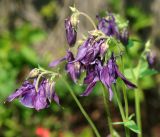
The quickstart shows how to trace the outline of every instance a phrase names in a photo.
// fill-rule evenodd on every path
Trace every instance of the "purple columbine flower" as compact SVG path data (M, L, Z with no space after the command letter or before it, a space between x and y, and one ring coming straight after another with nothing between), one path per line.
M125 78L125 76L119 71L118 66L116 63L116 57L115 59L113 52L111 56L111 57L108 61L106 65L107 66L104 66L100 73L100 79L102 83L107 87L105 88L108 88L110 96L110 101L112 98L113 94L111 86L116 83L116 79L119 77L121 78L128 87L129 88L136 88L136 85L131 82Z
M97 18L99 22L97 28L102 31L102 32L108 36L115 36L113 35L117 36L119 32L118 29L117 25L116 25L114 16L111 14L108 16L108 19L99 17L98 15Z
M71 51L67 51L67 52L66 56L58 60L54 61L49 64L50 67L55 67L60 63L63 61L67 61L66 68L66 70L74 82L76 83L78 78L79 78L80 74L81 74L82 64L78 61L74 61L75 59L72 52Z
M87 69L87 73L86 76L84 80L84 84L87 84L87 88L86 89L81 95L82 96L88 96L92 91L97 82L100 81L99 77L99 73L102 68L102 64L100 63L103 63L99 60L97 60L94 62L96 63L88 66L87 65L86 71Z
M19 98L20 102L25 106L29 108L33 108L37 110L37 111L48 107L51 102L52 101L54 100L58 105L59 103L59 99L55 92L54 88L54 84L52 82L52 84L50 83L45 79L42 80L39 86L38 90L37 92L35 87L36 85L36 80L35 78L33 83L32 83L28 81L25 81L19 89L18 89L12 94L8 97L6 101L10 102L17 98ZM49 86L53 85L52 86L52 87ZM49 87L51 88L48 88Z
M69 46L73 46L75 44L77 36L76 28L72 25L70 18L66 18L68 19L65 19L65 23L66 35L67 41L69 45Z
M113 54L112 53L111 58L110 58L105 66L102 65L102 61L98 60L96 60L96 64L91 66L93 67L91 71L88 71L86 78L84 79L84 83L87 84L87 87L83 94L80 96L87 96L91 93L93 88L99 80L100 81L106 86L106 87L109 91L109 99L111 100L113 96L112 88L112 84L115 84L118 77L120 77L129 88L136 88L136 85L132 83L128 80L127 80L123 74L119 71L118 66L116 63L116 60Z
M102 45L104 43L104 39L99 39L101 40L95 41L96 40L92 37L90 37L78 48L78 52L77 55L75 59L75 61L79 61L80 62L85 66L87 66L87 65L95 63L96 58L100 56L102 53L104 56L104 53L106 49L103 48Z

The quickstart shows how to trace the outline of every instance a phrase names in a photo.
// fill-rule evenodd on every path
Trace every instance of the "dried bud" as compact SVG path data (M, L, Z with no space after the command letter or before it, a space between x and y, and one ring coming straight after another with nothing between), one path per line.
M71 22L72 26L76 29L79 22L79 11L74 7L70 7L70 8L72 12L71 18Z
M38 76L40 72L39 73L39 69L36 68L32 70L31 71L28 76L28 78L34 78Z

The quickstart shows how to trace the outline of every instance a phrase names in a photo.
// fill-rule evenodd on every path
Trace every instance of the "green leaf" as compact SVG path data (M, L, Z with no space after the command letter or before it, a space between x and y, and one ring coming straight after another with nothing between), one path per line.
M159 72L153 69L145 69L145 70L141 72L139 78L144 78L142 77L154 75L158 73Z
M124 126L128 127L129 129L136 133L140 133L140 131L138 127L134 121L132 120L125 122Z
M130 48L134 46L134 42L133 41L129 39L127 47Z
M130 121L122 122L115 122L111 124L116 125L123 125L131 130L136 133L140 133L140 131L138 127L134 121L132 120L128 120ZM129 119L130 119L135 115L131 115Z
M130 120L136 115L134 113L129 116L129 120Z

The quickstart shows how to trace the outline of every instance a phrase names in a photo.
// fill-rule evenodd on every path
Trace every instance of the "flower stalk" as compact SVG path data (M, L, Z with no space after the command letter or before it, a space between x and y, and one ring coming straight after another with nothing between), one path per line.
M142 133L142 129L141 118L141 114L140 101L139 94L140 90L138 86L138 78L139 74L138 73L137 76L135 74L132 67L130 67L131 72L132 76L132 77L134 80L138 88L135 90L135 107L136 113L135 111L136 115L136 120L140 133L139 135L138 133L138 137L142 137L143 136ZM140 65L139 64L141 64L141 60L139 60L138 65L138 69L137 72L139 73L140 69ZM128 59L129 57L128 52L126 52L127 54Z
M74 92L71 87L65 79L61 77L62 80L66 86L68 88L69 92L74 100L78 106L80 110L88 122L92 128L96 136L97 137L101 137L101 136L96 127L87 113L84 109L80 102L79 101L74 93Z
M135 104L136 114L136 118L137 124L139 128L140 132L140 134L138 134L138 137L142 137L142 131L141 118L140 104L139 93L139 89L138 89L136 90L135 91Z
M82 15L88 19L93 26L96 31L97 29L97 28L94 22L91 17L87 15L87 14L83 12L79 12L80 15Z
M106 89L102 83L102 85L103 91L102 89L103 93L103 97L105 109L107 115L107 119L110 132L111 137L114 137L113 130L112 122L111 117L110 110L109 112L110 108L109 110L109 104L108 99L106 93Z

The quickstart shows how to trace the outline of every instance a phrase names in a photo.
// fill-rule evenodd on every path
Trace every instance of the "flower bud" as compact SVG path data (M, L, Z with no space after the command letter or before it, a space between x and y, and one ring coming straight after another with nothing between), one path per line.
M128 43L129 36L129 32L128 32L127 28L124 28L120 34L120 36L119 37L121 42L126 46Z
M71 22L71 18L67 18L66 20L65 18L65 23L66 35L67 41L69 45L69 46L73 46L74 45L76 41L77 35L76 29Z
M156 60L156 53L152 51L151 53L151 51L147 53L146 57L149 67L152 68L154 67Z

